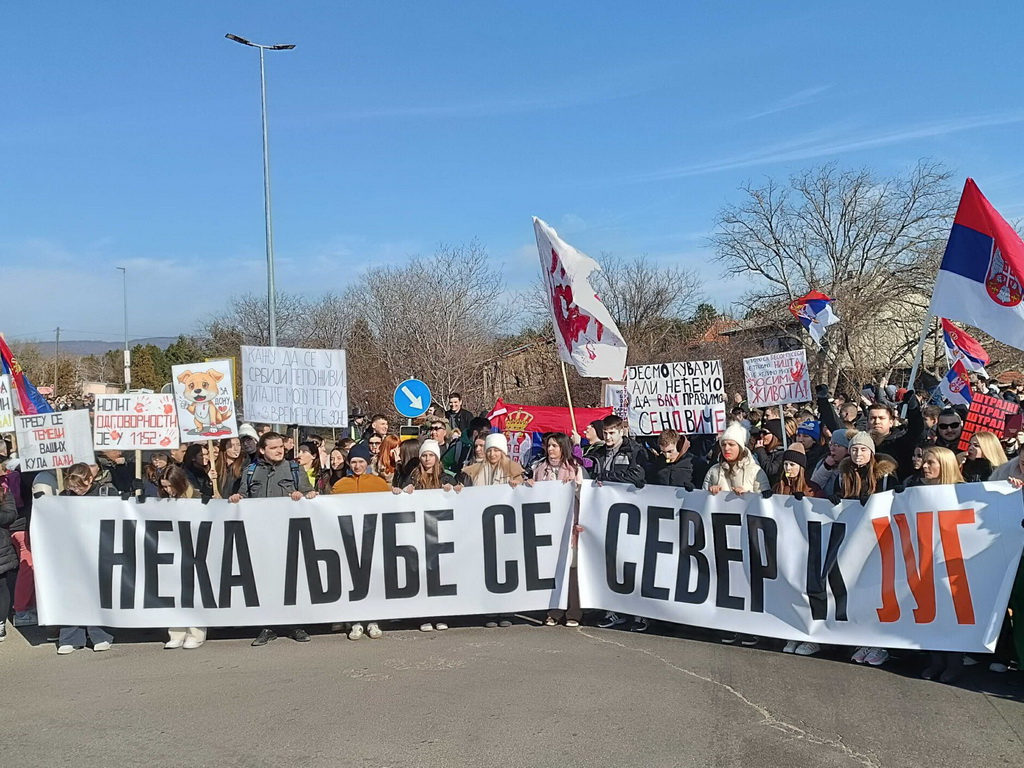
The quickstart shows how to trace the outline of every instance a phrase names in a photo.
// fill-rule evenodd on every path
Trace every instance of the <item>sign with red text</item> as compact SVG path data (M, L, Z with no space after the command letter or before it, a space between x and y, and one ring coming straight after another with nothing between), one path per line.
M94 446L96 450L164 450L177 446L179 438L178 424L173 395L167 394L130 393L124 394L96 395L94 409Z
M629 431L633 436L654 436L670 428L684 434L718 434L726 428L724 380L721 361L711 360L628 366L625 386L627 399Z
M583 485L580 498L581 520L587 520L578 542L578 584L582 607L758 636L833 645L991 653L997 641L1024 544L1024 505L1020 491L1003 482L911 487L902 493L885 492L869 496L867 503L775 495L719 493L649 485L640 490L619 484Z
M794 350L744 359L743 363L748 404L751 409L790 403L805 402L812 400L809 376L805 349Z
M22 463L22 472L66 468L76 463L94 463L93 442L89 411L81 409L15 417L20 459Z
M1016 431L1007 430L1007 421L1009 417L1018 413L1020 408L1018 404L995 397L978 393L972 393L972 401L965 419L957 450L964 451L968 450L971 436L978 432L985 431L991 432L1001 439L1007 436L1016 436Z
M0 376L0 433L11 432L15 431L13 404L13 393L10 376L6 374Z

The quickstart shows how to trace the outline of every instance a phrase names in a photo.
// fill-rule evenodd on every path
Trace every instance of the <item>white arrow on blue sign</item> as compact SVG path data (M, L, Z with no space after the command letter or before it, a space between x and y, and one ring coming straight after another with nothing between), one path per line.
M424 414L431 403L431 392L425 383L417 379L407 379L397 386L393 400L396 410L403 416L407 418L415 418Z

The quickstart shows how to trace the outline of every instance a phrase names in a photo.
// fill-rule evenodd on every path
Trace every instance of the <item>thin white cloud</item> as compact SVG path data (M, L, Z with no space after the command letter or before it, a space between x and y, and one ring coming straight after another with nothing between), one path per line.
M838 155L988 127L1016 124L1024 122L1024 111L993 113L940 120L908 127L859 136L837 135L833 132L818 131L790 141L777 144L754 152L741 154L708 162L667 168L633 176L626 181L641 182L699 176L731 170Z
M750 121L806 105L816 100L823 94L835 86L832 84L826 84L800 90L778 101L770 107L742 118L741 121Z

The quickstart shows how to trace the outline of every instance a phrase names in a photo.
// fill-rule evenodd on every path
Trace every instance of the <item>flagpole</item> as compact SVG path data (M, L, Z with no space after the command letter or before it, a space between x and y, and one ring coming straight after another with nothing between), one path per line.
M782 439L784 451L788 449L788 438L783 408L783 404L779 403L778 407L779 417L781 428Z
M574 410L567 378L567 373L564 361L560 361L563 380L573 428L573 430L576 434L580 434L577 425Z
M920 336L910 374L907 386L908 391L913 392L916 379L922 360L924 347L931 322L934 316L932 312L931 303L923 322ZM905 417L907 409L906 405L903 406L901 416Z

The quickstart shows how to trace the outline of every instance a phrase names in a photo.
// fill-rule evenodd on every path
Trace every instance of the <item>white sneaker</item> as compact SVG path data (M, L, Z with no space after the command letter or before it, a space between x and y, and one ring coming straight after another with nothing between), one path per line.
M367 624L366 632L370 639L379 639L383 634L376 622L371 622Z
M880 648L870 648L865 655L864 662L872 666L880 666L888 660L890 655L887 650Z
M163 648L169 650L182 648L186 640L184 633L179 634L175 633L176 634L164 644Z
M855 652L851 658L851 662L852 661L859 664L864 663L867 654L870 649L866 647L859 647Z
M989 665L989 671L997 673L1005 673L1009 669L1007 665L999 662L994 662Z
M784 654L785 653L791 654L795 652L800 643L799 641L788 641L782 650Z
M94 643L93 648L94 652L100 652L109 650L111 647L111 643L108 641L102 641L98 643Z
M204 643L206 638L201 639L190 634L184 642L182 648L190 650L200 648Z
M446 630L449 628L447 624L443 622L436 622L435 625L436 630L441 631Z
M419 628L421 632L429 632L434 630L434 626L430 623L422 623Z
M360 623L356 623L352 625L350 630L348 634L348 639L353 641L358 640L363 637L364 633L364 626Z
M820 645L815 643L807 642L803 642L796 647L794 652L796 655L809 656L816 654L820 651Z
M62 645L58 647L57 652L58 655L67 655L73 653L77 648L71 645Z

